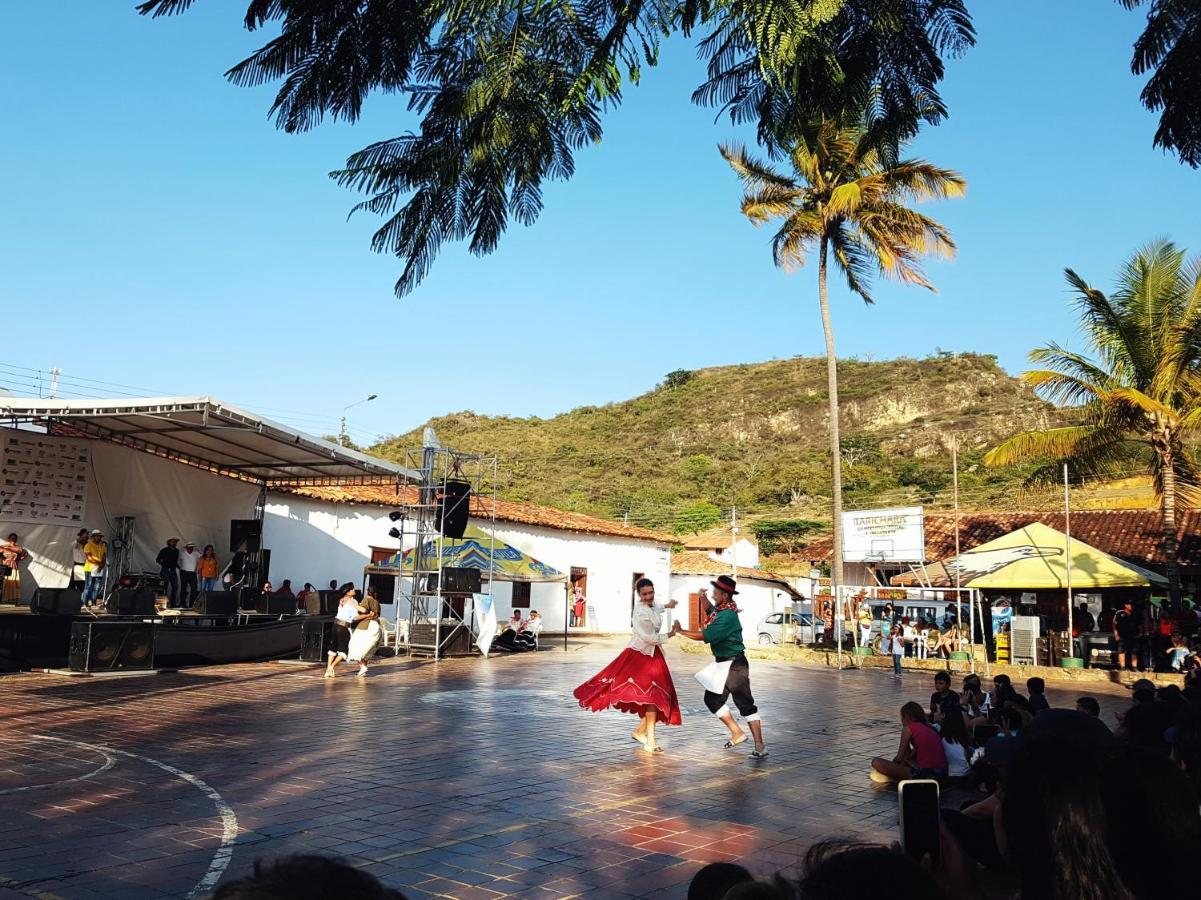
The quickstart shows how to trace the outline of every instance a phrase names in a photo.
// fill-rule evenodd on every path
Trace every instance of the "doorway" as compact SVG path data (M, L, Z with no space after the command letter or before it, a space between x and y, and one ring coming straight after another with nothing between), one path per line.
M569 627L584 628L588 626L588 594L587 583L588 573L586 568L572 566L570 570Z

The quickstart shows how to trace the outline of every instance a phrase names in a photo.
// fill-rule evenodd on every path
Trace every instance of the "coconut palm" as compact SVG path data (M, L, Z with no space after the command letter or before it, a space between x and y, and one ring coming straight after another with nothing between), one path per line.
M835 587L842 585L842 498L837 365L828 301L827 274L831 258L852 292L871 304L871 279L874 273L934 290L918 263L923 255L952 255L956 247L944 226L907 205L912 202L963 196L967 184L961 175L919 159L896 159L896 146L879 128L857 121L846 125L825 117L805 123L795 135L788 158L791 172L785 175L748 155L741 146L722 146L720 150L744 184L742 211L755 225L782 219L771 245L776 264L787 268L802 265L810 251L817 249L818 297L826 345L833 500L833 541L832 580Z
M1120 270L1115 291L1108 297L1070 269L1065 270L1094 357L1068 350L1054 343L1031 352L1030 360L1046 367L1024 373L1022 379L1050 401L1077 408L1082 418L1077 424L1020 434L1007 440L984 456L987 465L997 466L1035 459L1058 460L1041 471L1043 477L1053 475L1065 461L1077 475L1111 475L1128 471L1132 462L1152 475L1162 514L1162 536L1171 603L1178 604L1180 591L1177 563L1177 508L1201 501L1201 475L1188 441L1201 426L1201 260L1187 262L1185 252L1168 241L1157 241L1138 251Z

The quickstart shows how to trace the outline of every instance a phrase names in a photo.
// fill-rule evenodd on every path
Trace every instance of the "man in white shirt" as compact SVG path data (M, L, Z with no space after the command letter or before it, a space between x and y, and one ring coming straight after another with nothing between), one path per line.
M85 585L85 573L84 568L87 561L86 557L85 548L89 540L89 531L85 528L81 528L77 534L76 540L72 546L72 567L69 586L82 592Z
M180 597L179 602L180 608L192 608L198 592L197 564L202 554L196 550L194 542L189 540L184 544L184 549L179 555Z

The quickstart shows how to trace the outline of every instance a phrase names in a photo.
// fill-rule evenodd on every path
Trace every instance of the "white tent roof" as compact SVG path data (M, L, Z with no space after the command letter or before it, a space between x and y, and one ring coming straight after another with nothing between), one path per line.
M390 483L406 474L403 466L354 451L274 422L207 396L110 400L55 400L0 397L0 417L15 424L43 425L50 434L105 440L228 476L272 486L332 483Z

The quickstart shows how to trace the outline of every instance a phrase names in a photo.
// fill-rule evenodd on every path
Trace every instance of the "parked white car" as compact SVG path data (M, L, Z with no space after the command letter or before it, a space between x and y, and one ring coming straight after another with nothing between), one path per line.
M763 617L758 624L758 644L765 646L780 644L782 627L786 620L793 626L792 632L796 643L809 644L819 642L824 634L824 622L818 618L815 628L811 613L777 612Z

